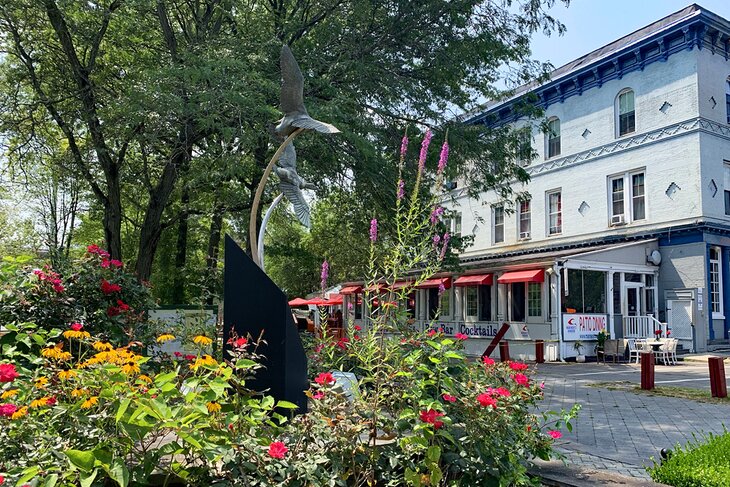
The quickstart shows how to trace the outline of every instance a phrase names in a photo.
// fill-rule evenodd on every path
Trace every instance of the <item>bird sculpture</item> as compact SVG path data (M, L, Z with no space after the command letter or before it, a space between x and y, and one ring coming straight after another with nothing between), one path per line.
M285 148L274 170L280 180L279 189L292 204L296 215L301 224L308 228L310 227L310 211L301 189L316 189L315 185L306 181L298 175L296 168L296 152L293 143L289 143Z
M278 123L274 130L280 136L286 137L292 133L298 128L307 129L329 134L341 132L336 127L330 124L316 120L310 117L303 102L303 94L304 78L297 62L288 46L283 44L280 59L280 66L282 74L282 85L280 97L280 108L285 115Z

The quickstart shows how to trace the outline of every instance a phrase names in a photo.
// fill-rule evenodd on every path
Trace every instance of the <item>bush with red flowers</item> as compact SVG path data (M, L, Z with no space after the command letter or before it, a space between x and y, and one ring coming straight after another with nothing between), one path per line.
M0 323L13 323L32 322L48 330L61 327L66 323L74 321L84 323L89 331L102 332L109 338L122 339L145 339L147 333L144 312L154 306L148 289L141 285L133 275L125 271L121 262L110 258L107 252L95 245L91 245L82 257L71 261L61 269L53 269L46 265L35 269L29 266L28 258L6 259L0 266Z

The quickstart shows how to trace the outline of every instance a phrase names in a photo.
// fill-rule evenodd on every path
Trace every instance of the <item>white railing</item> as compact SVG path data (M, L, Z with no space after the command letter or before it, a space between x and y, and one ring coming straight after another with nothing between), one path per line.
M623 316L622 319L624 335L625 338L643 338L654 337L656 330L661 330L663 338L667 336L667 323L662 323L649 314L645 316Z

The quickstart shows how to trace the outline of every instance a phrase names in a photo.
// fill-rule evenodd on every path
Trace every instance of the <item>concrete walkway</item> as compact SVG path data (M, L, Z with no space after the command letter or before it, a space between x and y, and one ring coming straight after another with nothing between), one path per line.
M616 472L639 479L649 479L644 467L652 465L651 457L658 459L662 448L671 448L678 443L683 444L704 433L722 433L724 424L730 425L730 405L705 403L683 399L639 394L625 390L610 390L605 387L591 387L591 384L623 381L640 384L640 370L638 365L570 364L540 364L538 368L538 377L545 382L545 400L540 409L558 411L562 408L568 409L577 402L583 406L578 418L574 421L572 434L566 431L557 446L565 452L569 463L577 467ZM694 364L673 366L656 366L656 386L667 385L709 389L709 373L706 365Z

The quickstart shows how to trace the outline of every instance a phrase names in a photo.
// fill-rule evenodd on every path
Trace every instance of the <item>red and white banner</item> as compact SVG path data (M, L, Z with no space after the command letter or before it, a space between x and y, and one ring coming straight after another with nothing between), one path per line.
M608 330L608 316L604 314L563 314L563 339L567 341L584 340L595 340L600 330Z

